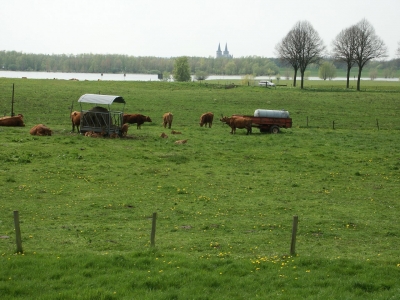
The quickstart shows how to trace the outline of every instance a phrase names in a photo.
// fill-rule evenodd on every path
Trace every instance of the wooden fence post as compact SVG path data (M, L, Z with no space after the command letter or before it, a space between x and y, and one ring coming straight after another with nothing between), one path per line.
M11 115L12 117L15 116L14 111L14 84L13 82L12 94L11 109Z
M376 122L378 130L379 132L379 126L378 119L376 119Z
M298 216L293 216L293 220L292 235L291 242L290 253L291 255L295 255L296 253L295 248L296 242L296 238L298 223Z
M19 220L19 213L18 211L14 211L14 223L15 227L16 237L17 253L23 253L22 243L20 227Z
M335 121L333 121L333 131L335 128Z
M151 239L151 246L154 247L155 245L155 239L156 225L156 221L157 213L155 212L153 213L152 222Z

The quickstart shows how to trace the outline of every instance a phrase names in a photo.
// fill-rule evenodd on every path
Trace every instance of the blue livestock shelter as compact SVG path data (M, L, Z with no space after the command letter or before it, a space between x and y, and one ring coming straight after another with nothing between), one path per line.
M78 102L81 106L80 133L93 132L98 133L102 133L109 136L113 134L121 135L121 128L123 124L123 110L125 106L125 101L122 96L93 94L84 94L79 98ZM114 103L121 104L123 108L120 110L111 110L111 105ZM84 106L90 107L89 105L94 106L89 109L84 109Z

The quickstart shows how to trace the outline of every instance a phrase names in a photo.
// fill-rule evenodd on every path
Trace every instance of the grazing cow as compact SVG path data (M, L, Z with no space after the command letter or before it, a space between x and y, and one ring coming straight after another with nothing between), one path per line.
M11 116L13 117L8 116L0 118L0 126L18 126L22 127L25 126L23 119L23 115L21 114L16 115L18 116Z
M167 136L164 132L159 136L162 138L168 138L168 134Z
M123 121L124 125L126 123L132 124L137 123L137 129L141 129L141 125L145 122L152 122L152 121L149 116L145 116L141 114L124 114L123 117Z
M220 121L225 123L229 125L231 128L231 132L229 133L233 134L235 133L237 128L242 129L247 129L247 135L252 132L252 126L251 128L252 123L252 119L243 117L235 116L229 118L225 116L221 118Z
M202 114L200 118L200 125L202 128L204 124L205 126L206 128L208 123L209 127L210 128L211 128L213 120L214 114L212 112L209 112Z
M121 134L124 138L127 134L129 126L128 123L126 123L122 125L121 130Z
M172 124L173 118L173 114L170 112L163 114L163 125L165 129L168 124L168 128L170 129Z
M30 129L30 133L31 135L44 136L51 136L52 134L52 133L51 129L42 124L37 124L39 125L36 125Z
M181 134L181 132L173 130L172 129L171 134Z
M74 132L76 127L78 133L79 133L80 125L81 113L77 111L73 111L70 116L71 117L72 125L72 132Z
M188 139L184 139L186 140L179 140L175 141L175 144L183 144L187 143Z

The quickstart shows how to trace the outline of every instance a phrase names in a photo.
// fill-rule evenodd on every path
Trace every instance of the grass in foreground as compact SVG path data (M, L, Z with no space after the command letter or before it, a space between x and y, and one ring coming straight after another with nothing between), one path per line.
M398 91L383 87L377 91L359 93L344 91L279 89L273 90L245 87L229 90L190 84L38 81L17 81L17 109L26 116L27 128L0 128L0 162L0 235L10 237L0 239L0 293L4 299L216 299L276 298L281 299L389 299L398 296L400 287L396 279L400 272L398 244L399 146ZM124 96L127 102L125 110L150 115L154 123L146 123L140 131L131 126L128 139L92 139L70 133L69 106L82 94L96 91ZM251 113L258 108L289 109L295 127L276 135L255 133L247 137L242 130L234 136L216 120L212 129L198 127L200 113L211 110L216 114ZM162 139L161 116L166 110L174 113L173 129L183 131L181 136ZM13 209L20 212L24 254L15 254L12 213ZM40 120L56 132L53 137L31 137L27 131ZM296 256L289 255L292 215L300 216ZM150 247L151 214L158 213L155 249ZM186 145L174 145L174 139L189 138ZM9 86L10 80L0 80L1 87ZM332 119L338 121L336 130L331 129Z

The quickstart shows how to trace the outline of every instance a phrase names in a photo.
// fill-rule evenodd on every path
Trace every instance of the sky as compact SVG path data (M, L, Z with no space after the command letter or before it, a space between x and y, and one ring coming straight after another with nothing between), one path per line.
M394 58L400 41L400 0L283 0L154 0L0 0L0 51L14 51L39 54L61 54L74 55L87 53L98 54L121 54L131 56L176 57L180 56L215 57L219 43L223 51L226 46L233 57L259 56L264 57L277 57L275 47L293 27L299 21L308 21L318 33L329 51L333 40L343 30L365 18L374 28L376 33L384 42L388 49L388 59Z

